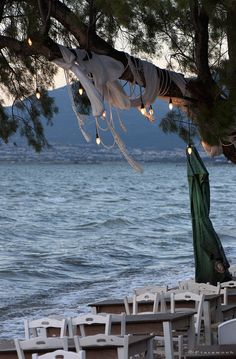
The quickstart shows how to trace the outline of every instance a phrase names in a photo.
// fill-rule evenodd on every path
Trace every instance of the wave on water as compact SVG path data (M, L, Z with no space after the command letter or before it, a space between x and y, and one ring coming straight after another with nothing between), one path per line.
M119 217L115 217L117 218L111 218L104 221L101 225L109 228L112 227L119 227L119 228L123 226L131 224L132 222L127 219Z
M81 312L89 311L88 303L107 298L121 298L125 295L132 295L134 287L146 285L161 285L176 286L179 280L194 277L194 263L188 188L185 164L156 164L145 164L145 169L142 175L134 173L127 165L107 164L100 166L46 165L40 164L32 166L28 164L15 165L1 164L2 178L0 196L1 205L0 260L0 273L2 281L2 288L0 292L1 338L19 337L23 336L23 318L37 318L49 315L76 315ZM235 191L234 180L224 184L227 188L227 195L231 194L230 211L226 201L217 197L217 191L221 190L218 196L223 196L221 166L211 167L213 182L212 215L230 263L236 263L236 229L234 216L229 213L236 213L236 203L231 199ZM233 168L226 168L231 172L227 178L233 177Z

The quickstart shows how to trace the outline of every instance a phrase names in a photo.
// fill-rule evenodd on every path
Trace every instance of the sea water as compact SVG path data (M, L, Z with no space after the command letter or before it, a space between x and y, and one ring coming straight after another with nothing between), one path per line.
M188 187L185 163L147 163L143 165L144 170L143 174L135 173L127 163L83 164L2 164L0 166L0 273L1 279L0 302L0 328L1 338L23 337L23 319L55 315L75 316L79 313L89 311L88 303L107 298L121 298L125 295L130 295L135 287L149 284L174 286L181 279L194 277L194 264ZM220 237L228 259L232 263L236 263L236 223L235 219L236 207L235 195L236 167L230 164L218 165L209 164L208 169L210 175L211 195L211 218L215 229Z

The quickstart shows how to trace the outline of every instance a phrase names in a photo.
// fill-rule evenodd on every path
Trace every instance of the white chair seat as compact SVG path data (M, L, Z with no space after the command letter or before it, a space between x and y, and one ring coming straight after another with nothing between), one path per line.
M83 351L79 351L78 353L67 351L62 350L59 350L52 352L41 355L35 354L32 355L32 359L58 359L56 358L65 359L86 359L85 352Z

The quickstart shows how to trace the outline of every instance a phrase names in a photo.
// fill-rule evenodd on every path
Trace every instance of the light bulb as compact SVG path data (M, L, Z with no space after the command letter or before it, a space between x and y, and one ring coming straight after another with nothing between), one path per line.
M31 44L33 44L31 39L30 36L27 40L28 45L31 46L33 45Z
M170 97L169 104L169 110L173 110L173 105L172 100Z
M146 109L142 101L141 104L141 112L144 116L146 113Z
M80 82L79 83L79 90L78 91L80 96L82 96L84 91L84 90Z
M152 105L150 105L149 110L149 114L152 116L154 113L154 109L153 111Z
M188 146L187 149L188 154L191 155L192 153L192 147L190 146Z
M40 99L41 95L40 92L38 88L36 88L36 93L35 94L37 99Z
M99 136L97 132L96 134L96 144L99 145L100 145L101 141L100 137Z
M105 118L106 118L106 111L104 110L102 114L102 117Z

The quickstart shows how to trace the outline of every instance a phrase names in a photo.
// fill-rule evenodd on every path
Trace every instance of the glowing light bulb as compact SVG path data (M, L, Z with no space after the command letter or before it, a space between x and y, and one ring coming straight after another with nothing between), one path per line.
M170 97L169 104L169 110L173 110L173 105L172 100Z
M141 108L141 112L144 116L146 113L146 109L142 101L141 103L141 107L140 110Z
M35 94L37 99L40 99L41 95L39 90L37 87L36 90Z
M102 117L105 118L106 118L106 111L104 110L102 114Z
M79 90L78 91L80 96L82 96L84 91L84 90L80 82L79 83Z
M101 141L100 137L99 136L97 132L96 134L96 144L99 145L100 145Z
M153 111L152 105L150 105L149 110L149 114L152 116L154 113L154 109Z
M32 46L33 43L30 37L27 39L27 42L30 47L31 46Z
M188 154L191 155L192 153L192 147L190 146L188 146L187 149Z

